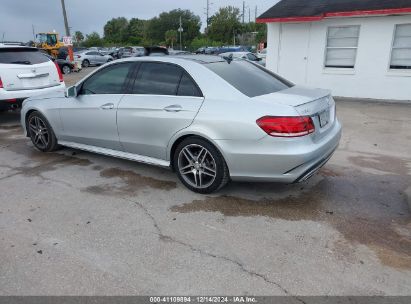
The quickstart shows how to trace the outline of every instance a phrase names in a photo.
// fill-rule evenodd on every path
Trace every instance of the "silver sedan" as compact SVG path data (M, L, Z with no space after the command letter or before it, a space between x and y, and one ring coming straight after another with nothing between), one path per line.
M92 65L101 65L114 60L112 56L110 55L104 55L104 54L94 50L89 50L87 51L80 52L74 54L74 60L80 62L82 66L86 68ZM70 60L68 56L66 60Z
M335 102L328 91L320 89L310 89L297 86L260 66L245 60L229 60L216 56L196 55L173 57L143 57L120 60L103 66L74 86L67 89L65 95L53 95L29 99L24 102L21 114L21 123L37 149L44 152L53 151L60 145L170 168L175 171L182 183L194 192L209 193L219 190L230 180L243 181L266 181L292 183L306 180L327 162L339 144L342 129L336 117Z

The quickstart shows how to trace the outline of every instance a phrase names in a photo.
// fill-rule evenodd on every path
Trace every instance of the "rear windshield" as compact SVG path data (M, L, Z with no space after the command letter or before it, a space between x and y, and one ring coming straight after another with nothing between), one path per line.
M36 49L20 48L0 48L0 64L20 64L29 65L38 64L50 61L49 59Z
M293 84L275 74L269 72L257 65L244 60L234 60L229 64L226 62L216 62L203 65L221 77L245 95L252 97L273 93L292 87Z

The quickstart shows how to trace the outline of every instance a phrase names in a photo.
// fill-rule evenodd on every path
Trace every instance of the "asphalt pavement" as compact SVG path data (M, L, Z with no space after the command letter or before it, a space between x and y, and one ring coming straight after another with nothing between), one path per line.
M338 115L344 127L341 145L332 159L316 176L302 184L291 185L247 183L233 183L214 195L203 196L188 191L171 171L163 169L66 148L47 155L36 151L20 129L18 112L0 113L0 295L239 295L411 295L411 219L406 193L411 181L411 106L404 104L354 102L338 102ZM84 77L84 72L69 77Z

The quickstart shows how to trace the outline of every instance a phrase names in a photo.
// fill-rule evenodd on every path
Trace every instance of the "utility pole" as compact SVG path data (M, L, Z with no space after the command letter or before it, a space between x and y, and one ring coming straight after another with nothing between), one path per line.
M235 29L233 29L233 44L235 47L236 43L236 36Z
M63 13L64 20L65 26L66 36L70 36L70 29L68 25L67 12L66 14L65 0L61 0L61 2Z
M208 29L209 25L210 11L210 7L212 3L211 4L210 0L207 0L206 13L206 29Z
M182 20L180 15L180 22L179 20L180 25L178 30L180 35L180 50L182 50L182 31L183 33Z
M251 9L252 8L248 7L249 13L249 21L247 22L251 23Z
M67 13L66 14L65 0L61 0L61 2L63 13L65 27L66 35L68 37L72 36L70 34L70 28L68 24ZM74 61L73 50L72 46L69 45L68 47L69 57L71 62L73 62Z
M243 1L243 7L242 20L243 25L245 21L245 1Z
M255 23L257 19L258 9L257 4L255 7Z
M32 24L32 29L33 39L33 43L35 43L36 39L35 31L34 24Z

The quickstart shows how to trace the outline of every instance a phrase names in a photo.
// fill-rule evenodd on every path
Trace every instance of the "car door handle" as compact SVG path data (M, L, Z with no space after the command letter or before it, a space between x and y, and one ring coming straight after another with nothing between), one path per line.
M112 103L109 103L102 105L100 108L104 110L109 110L114 108L114 104Z
M164 108L164 110L168 112L179 112L183 110L182 106L180 105L171 105Z

